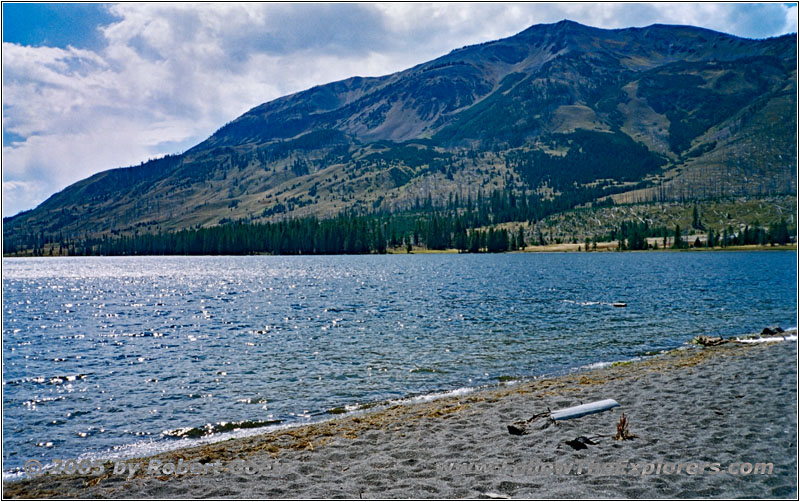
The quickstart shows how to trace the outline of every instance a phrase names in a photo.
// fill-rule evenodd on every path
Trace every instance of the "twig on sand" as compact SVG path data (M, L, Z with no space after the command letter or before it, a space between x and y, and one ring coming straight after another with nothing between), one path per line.
M628 429L629 423L627 418L623 412L621 417L617 425L617 432L613 439L618 440L627 440L632 439L638 437L634 434L631 434Z

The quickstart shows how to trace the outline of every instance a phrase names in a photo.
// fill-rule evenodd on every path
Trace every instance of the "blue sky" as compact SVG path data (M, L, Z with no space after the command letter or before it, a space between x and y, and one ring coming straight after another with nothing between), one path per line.
M3 3L3 217L29 209L70 184L102 170L135 164L150 158L187 149L253 106L312 86L357 75L367 76L391 73L440 56L454 48L513 35L531 25L569 19L600 28L618 28L658 23L695 25L750 38L763 38L797 31L797 4L645 3L516 3L423 4L417 3L298 4L238 3L169 4L157 3L81 4Z
M16 43L21 45L48 46L66 48L69 44L75 47L98 50L106 45L99 27L109 24L118 19L109 12L108 4L92 4L22 3L3 3L3 41Z

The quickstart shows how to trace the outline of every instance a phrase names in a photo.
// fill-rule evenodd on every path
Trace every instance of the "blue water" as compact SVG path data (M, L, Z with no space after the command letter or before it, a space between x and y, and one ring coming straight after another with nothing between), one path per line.
M185 444L188 439L177 439L163 432L224 422L295 423L332 417L328 409L496 383L503 376L524 377L565 372L592 363L626 359L680 346L697 334L732 335L759 331L766 325L796 326L797 269L795 252L648 253L277 257L168 257L3 259L3 468L7 474L32 457L42 460L126 452L131 455ZM627 308L612 308L614 301L627 301Z

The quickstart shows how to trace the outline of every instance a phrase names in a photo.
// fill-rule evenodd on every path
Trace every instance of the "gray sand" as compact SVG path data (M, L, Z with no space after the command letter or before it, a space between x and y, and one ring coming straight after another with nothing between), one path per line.
M401 406L269 434L159 455L161 462L194 461L219 463L220 472L182 476L145 474L128 479L120 475L40 477L27 481L3 484L5 497L77 497L310 498L462 498L512 497L519 498L699 498L797 498L797 342L728 345L712 348L691 348L638 362L423 403ZM543 419L533 422L528 436L509 435L506 425L538 413L606 398L616 399L622 406L599 414L556 423ZM772 474L729 475L727 468L744 469L758 463L772 463ZM622 412L629 418L633 440L619 441L612 439ZM577 451L565 443L580 436L594 437L595 444ZM254 474L232 472L236 458L246 460ZM617 472L603 473L603 463L623 463ZM565 468L572 462L570 474L553 474L548 469Z

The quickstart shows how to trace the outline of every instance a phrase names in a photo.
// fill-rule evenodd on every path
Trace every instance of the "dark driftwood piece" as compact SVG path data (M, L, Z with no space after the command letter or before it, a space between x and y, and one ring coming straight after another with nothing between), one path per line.
M590 438L583 436L581 436L575 439L564 442L575 450L587 449L589 445L594 445L599 444Z
M512 424L507 426L508 432L513 435L526 435L528 426L533 422L541 418L549 418L551 413L548 407L548 411L533 415L532 417L526 420L516 421Z
M730 341L721 337L716 337L701 335L694 337L691 343L704 346L714 346L724 344Z
M781 327L777 326L772 327L767 327L763 329L759 335L749 335L744 337L733 339L727 339L720 337L709 336L701 335L694 337L691 341L692 344L706 346L715 346L730 342L740 342L743 340L749 340L758 339L762 337L776 336L780 336L784 331Z

